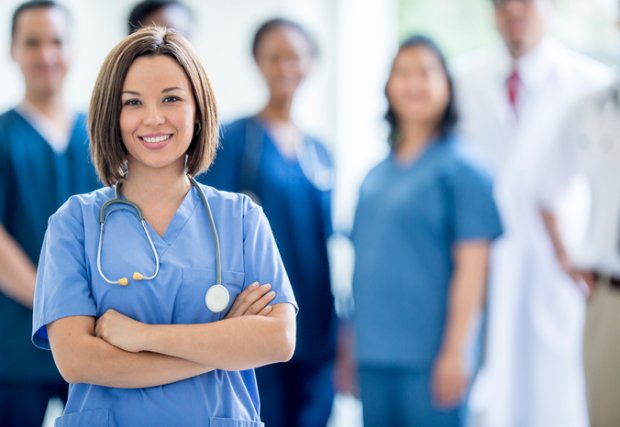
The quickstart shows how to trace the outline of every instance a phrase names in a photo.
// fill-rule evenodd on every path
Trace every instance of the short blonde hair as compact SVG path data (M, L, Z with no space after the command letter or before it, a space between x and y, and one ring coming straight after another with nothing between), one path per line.
M121 95L125 79L129 69L135 60L142 56L167 55L175 59L183 69L189 80L195 101L197 128L187 152L187 174L196 175L208 169L213 161L218 145L218 121L215 97L205 69L191 44L181 35L170 29L150 26L142 29L127 37L114 47L106 58L97 77L90 104L88 121L90 138L90 150L92 159L101 181L106 185L114 185L124 179L127 152L123 143L120 130Z

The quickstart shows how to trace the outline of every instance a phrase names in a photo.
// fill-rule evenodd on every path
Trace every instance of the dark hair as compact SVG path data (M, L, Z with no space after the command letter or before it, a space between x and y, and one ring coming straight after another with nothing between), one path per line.
M307 30L297 22L286 18L276 17L262 23L255 33L252 44L252 53L254 58L257 58L257 55L260 44L265 35L271 31L281 27L285 27L293 29L299 32L307 41L311 49L311 54L314 58L318 53L318 48L316 43L313 38Z
M418 47L423 47L429 49L436 55L440 62L442 69L445 74L449 90L449 99L441 119L437 127L438 138L442 138L448 136L454 129L458 122L458 113L456 103L453 79L448 69L446 59L435 41L429 37L421 34L417 34L407 38L402 42L394 59L392 66L392 71L396 59L403 50ZM385 92L388 103L388 108L385 117L390 127L389 144L393 148L397 145L399 136L399 128L396 114L393 109L387 94L387 82ZM388 81L388 84L391 78L391 74Z
M165 7L174 6L178 6L185 10L190 17L193 16L192 12L187 5L177 0L144 0L134 6L129 15L128 20L128 34L132 34L141 28L151 24L143 22L147 16Z
M61 4L55 1L51 0L31 0L23 3L18 6L13 13L11 23L11 40L13 40L16 34L17 30L17 23L20 16L25 12L33 9L44 8L56 8L62 11L69 20L70 14L67 8Z
M205 70L196 52L186 38L172 29L150 26L142 29L125 38L112 49L106 58L98 75L92 95L89 109L88 124L91 144L90 149L94 165L101 180L106 185L114 185L124 179L124 169L126 161L126 151L120 132L121 93L127 73L136 59L142 56L166 55L175 60L183 69L190 83L193 92L196 108L196 130L187 152L186 172L191 175L197 175L207 169L213 161L219 142L217 109L214 94Z

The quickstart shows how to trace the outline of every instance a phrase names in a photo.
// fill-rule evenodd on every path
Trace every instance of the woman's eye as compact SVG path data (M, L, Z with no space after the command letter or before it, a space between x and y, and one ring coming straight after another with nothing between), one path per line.
M169 96L164 98L163 102L166 103L176 102L180 100L181 99L176 96Z
M129 100L125 100L123 103L124 106L133 106L140 105L140 101L137 99L127 99Z

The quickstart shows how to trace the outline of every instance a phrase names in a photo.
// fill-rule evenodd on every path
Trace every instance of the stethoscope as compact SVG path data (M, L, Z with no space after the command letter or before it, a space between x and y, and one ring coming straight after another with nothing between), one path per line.
M303 142L296 145L296 154L302 171L308 180L310 182L318 189L322 191L327 191L332 190L333 186L334 178L333 168L329 165L327 165L320 155L318 149L315 144L304 138Z
M146 221L139 206L131 201L121 199L120 194L120 183L115 186L115 198L104 203L100 210L99 220L100 224L100 232L97 255L97 268L100 275L104 281L110 284L117 284L122 286L126 286L130 283L127 277L122 277L117 280L111 280L104 274L101 265L101 256L106 216L106 212L111 205L122 205L127 206L135 211L145 233L155 260L155 265L154 272L150 275L145 275L139 272L134 272L131 278L135 281L152 280L156 278L159 272L160 264L159 256L147 227ZM210 286L205 295L205 303L208 309L215 313L220 313L227 307L230 300L230 296L228 290L221 284L221 269L220 246L216 227L209 204L203 192L193 177L188 176L191 183L192 187L196 189L207 213L214 242L216 262L216 284Z

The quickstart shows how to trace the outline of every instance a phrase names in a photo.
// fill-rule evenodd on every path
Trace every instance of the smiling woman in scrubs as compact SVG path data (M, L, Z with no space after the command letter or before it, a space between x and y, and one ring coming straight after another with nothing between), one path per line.
M450 427L463 425L462 406L468 388L467 349L483 299L490 243L501 231L490 183L468 160L453 130L457 119L450 78L442 54L431 40L421 36L414 36L403 43L394 60L386 89L389 106L387 116L391 129L391 154L367 175L361 187L353 234L356 257L353 288L354 293L356 341L364 422L366 426L419 426Z
M93 93L90 111L91 153L101 180L110 187L71 198L51 217L40 258L34 308L33 343L51 349L62 376L71 384L67 407L55 426L172 426L260 426L258 393L253 367L290 359L295 347L295 300L267 220L260 209L246 197L191 183L189 178L209 167L217 145L217 116L214 97L205 71L189 43L174 31L152 26L134 33L115 47L104 62ZM205 304L206 292L216 281L215 227L220 242L222 282L232 299L221 313L212 312ZM146 221L144 229L134 208L118 201L102 211L103 204L118 197L124 202L131 201L139 207ZM209 214L199 192L203 192L213 215L215 228L210 226ZM100 212L104 212L105 232L100 231Z

